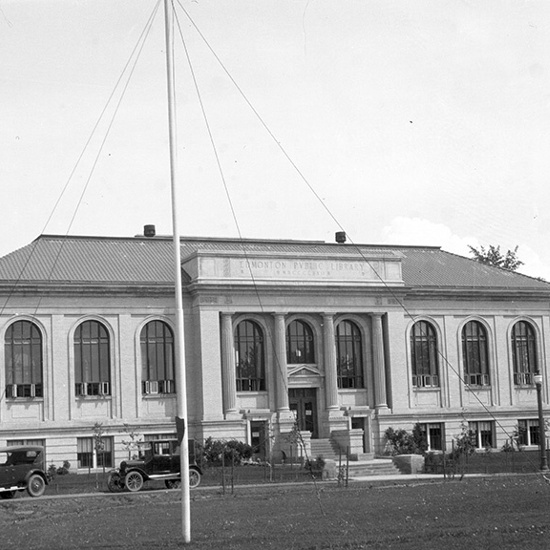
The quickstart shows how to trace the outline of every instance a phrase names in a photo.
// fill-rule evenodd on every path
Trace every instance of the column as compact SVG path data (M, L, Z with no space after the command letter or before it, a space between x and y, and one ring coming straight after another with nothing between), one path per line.
M232 320L232 314L228 313L221 313L221 328L222 368L223 398L223 408L225 416L237 412L236 403L236 372Z
M324 357L326 406L328 410L339 410L338 399L337 374L337 367L334 324L334 318L332 314L323 314L323 328L324 350Z
M280 313L273 313L275 323L274 334L275 362L274 366L275 372L276 396L276 407L278 412L285 411L289 411L288 387L286 349L285 315Z
M382 314L371 314L372 324L373 358L374 366L374 386L375 408L387 408L386 378L385 377L385 360L382 323Z

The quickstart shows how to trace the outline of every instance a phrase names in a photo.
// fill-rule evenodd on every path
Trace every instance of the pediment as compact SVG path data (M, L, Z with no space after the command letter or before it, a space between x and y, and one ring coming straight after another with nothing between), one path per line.
M288 368L288 377L294 377L301 376L299 377L308 376L321 376L319 369L315 367L307 365L301 365L297 366Z

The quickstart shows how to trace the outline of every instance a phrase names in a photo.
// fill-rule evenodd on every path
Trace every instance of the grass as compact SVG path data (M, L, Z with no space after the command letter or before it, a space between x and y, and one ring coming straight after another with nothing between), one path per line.
M403 482L354 485L346 489L336 487L333 483L255 487L237 487L234 494L221 495L217 488L192 491L192 543L185 548L201 550L219 549L232 550L264 548L282 550L404 549L408 550L481 548L486 549L547 549L550 532L550 485L539 475L480 477L461 481ZM100 495L84 498L73 496L36 499L19 498L0 503L0 527L4 549L24 547L29 549L72 548L150 549L183 547L181 531L181 507L179 491L148 491L136 494Z
M305 469L296 465L292 467L279 465L270 471L269 468L250 466L243 466L222 470L222 468L204 468L200 486L215 487L222 487L224 480L228 491L232 485L264 484L306 482L311 480L311 474ZM107 491L108 470L105 472L56 475L49 483L46 494L57 495L102 492ZM144 486L159 489L164 488L164 482L150 482Z

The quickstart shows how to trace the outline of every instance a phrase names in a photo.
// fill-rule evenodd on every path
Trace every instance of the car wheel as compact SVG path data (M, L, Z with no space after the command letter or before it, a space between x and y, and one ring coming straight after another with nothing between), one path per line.
M181 483L179 480L166 480L165 482L165 486L169 489L175 489L180 487Z
M143 478L141 474L137 471L133 471L125 475L125 485L129 492L136 492L140 491L143 486Z
M121 492L124 488L124 483L121 478L120 474L117 472L113 472L109 474L107 483L108 489L112 492Z
M28 481L27 487L27 491L31 497L39 497L43 495L45 491L46 485L44 478L38 474L33 474Z
M200 485L201 478L200 474L197 470L191 469L189 471L189 484L190 488L195 488Z
M0 498L5 499L10 499L14 497L16 493L16 491L4 491L0 492Z

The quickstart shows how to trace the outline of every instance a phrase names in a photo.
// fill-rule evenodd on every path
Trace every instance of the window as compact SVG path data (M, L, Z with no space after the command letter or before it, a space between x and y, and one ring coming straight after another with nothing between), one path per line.
M234 343L236 358L236 383L237 391L265 391L264 337L261 329L256 322L249 321L243 321L236 326Z
M524 446L536 446L540 445L540 440L539 423L538 419L530 419L526 420L518 420L518 441L519 445Z
M103 436L100 440L96 440L92 437L81 438L77 438L77 469L113 468L113 438Z
M536 340L533 327L528 323L524 321L520 321L513 326L512 333L512 349L514 377L514 384L521 386L534 384L533 376L538 370L536 354Z
M5 339L6 397L15 398L43 397L43 382L42 378L43 362L42 337L40 331L36 325L29 321L17 321L9 326L6 332Z
M363 382L362 340L360 330L353 322L347 321L343 321L337 325L336 330L337 377L339 388L363 388Z
M287 328L286 340L287 350L287 364L311 364L315 363L313 334L311 328L304 322L298 320L290 323Z
M444 424L440 423L425 423L420 425L420 429L427 443L428 451L443 450L443 445L444 439L443 435L444 431Z
M480 322L476 321L470 321L464 327L462 333L462 344L464 367L464 376L466 385L481 386L488 386L490 383L488 361L487 338L486 330Z
M421 388L439 387L438 351L437 346L437 340L434 327L429 323L425 321L419 321L414 324L411 331L411 351L412 373L412 382L414 387Z
M153 321L146 324L142 329L140 339L142 370L142 394L166 394L175 393L174 366L174 341L173 334L169 326L165 323L161 321Z
M75 392L77 396L85 396L110 395L110 361L109 338L108 333L104 325L96 321L86 321L76 328L74 340L75 366L75 379L76 385Z
M475 421L473 422L468 422L468 427L473 445L478 449L485 449L494 447L494 423L489 421Z

